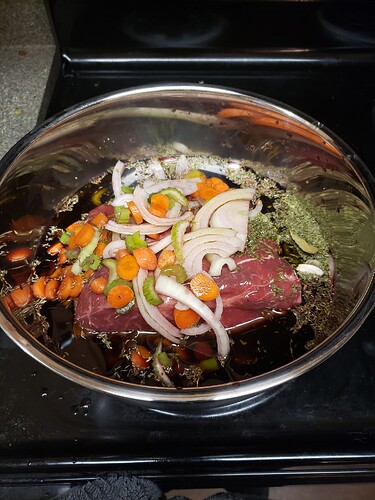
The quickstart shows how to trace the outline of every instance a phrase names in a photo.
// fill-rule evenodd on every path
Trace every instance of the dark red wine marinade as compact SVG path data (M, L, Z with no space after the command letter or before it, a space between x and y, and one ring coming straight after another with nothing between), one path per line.
M267 315L267 311L263 312L263 317L250 323L241 331L230 334L231 344L230 354L224 365L210 362L216 355L216 340L212 332L195 337L187 337L180 346L172 344L158 334L133 332L134 333L95 334L81 330L74 320L74 302L47 301L42 306L40 312L49 324L48 332L38 338L46 347L76 365L95 373L119 380L145 385L158 386L162 385L155 377L151 361L146 369L140 369L133 366L130 359L130 353L136 346L144 345L152 354L161 340L163 341L163 350L167 352L173 364L168 370L168 375L176 387L203 386L221 384L251 378L286 364L304 354L311 346L315 335L312 327L308 325L303 326L296 331L292 329L297 320L292 310L278 315ZM111 173L107 174L99 184L90 184L78 193L78 201L71 210L59 213L51 225L62 229L80 218L94 207L92 196L104 187L108 190L101 198L101 202L106 203L111 197ZM53 261L46 250L50 243L50 238L47 233L42 240L37 256L41 263L35 270L38 275L53 267ZM289 260L295 259L292 249L284 246L280 255ZM268 199L262 210L272 210L272 200ZM27 316L23 316L24 321L28 322Z

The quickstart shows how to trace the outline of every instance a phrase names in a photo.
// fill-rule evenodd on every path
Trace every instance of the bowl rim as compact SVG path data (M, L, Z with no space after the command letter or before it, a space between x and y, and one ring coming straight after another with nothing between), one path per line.
M173 388L144 386L115 380L94 373L78 366L50 351L38 341L19 324L18 329L10 312L1 303L0 314L0 326L11 340L35 360L51 370L69 380L89 389L134 400L150 403L166 402L175 404L188 402L227 401L259 394L293 379L316 367L340 349L360 328L375 306L375 279L373 271L368 287L342 325L316 347L298 358L273 370L249 379L214 386L187 388L180 390ZM303 123L324 139L334 143L350 162L367 188L373 211L374 209L375 178L369 169L349 145L327 127L319 123L312 117L285 103L256 93L219 85L182 83L163 83L137 86L110 92L91 98L69 107L46 120L20 139L0 161L0 176L4 173L21 154L49 129L60 124L82 111L88 109L104 102L149 93L162 93L168 91L178 91L222 94L251 101L267 107L271 107L293 119Z

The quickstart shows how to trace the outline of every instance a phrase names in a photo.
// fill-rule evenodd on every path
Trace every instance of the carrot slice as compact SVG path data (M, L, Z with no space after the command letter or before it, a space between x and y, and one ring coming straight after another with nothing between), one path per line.
M62 265L63 264L68 260L65 248L62 248L58 256L58 264Z
M157 240L156 241L160 239L161 237L161 235L159 234L147 234L147 238L148 237L153 240Z
M193 292L197 297L203 301L208 301L216 299L220 293L220 290L216 283L210 278L202 273L199 273L194 276L190 282L190 287Z
M134 292L129 286L125 285L117 285L109 290L107 297L107 301L110 306L116 309L121 308L125 306L130 303L134 296Z
M174 264L176 261L176 256L174 251L166 249L163 249L158 258L158 266L161 270L165 266Z
M45 296L47 300L55 300L57 299L57 295L60 283L61 282L55 279L50 279L52 280L47 281L45 288Z
M101 241L99 241L96 248L94 252L94 254L100 257L104 256L103 255L104 250L106 246L107 246L105 242Z
M57 242L52 245L51 245L47 251L50 255L58 255L63 248L63 244L61 242Z
M100 228L104 227L107 223L109 219L108 218L103 212L99 212L91 221L91 224L99 228Z
M73 279L70 275L66 275L63 279L60 284L57 293L57 298L60 300L67 300L70 295L73 283Z
M133 250L133 254L140 268L148 270L155 270L157 266L158 262L157 256L153 250L149 247L141 247Z
M45 288L47 279L45 276L41 276L38 280L31 285L32 291L35 298L44 298L45 296Z
M19 247L13 249L6 254L6 259L10 262L14 263L26 260L31 256L31 249L28 247Z
M75 234L75 245L81 247L83 247L87 245L92 239L95 233L95 230L93 226L89 223L85 223L81 228L78 233Z
M17 307L22 308L20 307L25 307L33 298L33 294L32 289L30 285L26 283L25 283L14 289L10 294L11 298Z
M90 285L90 288L92 292L99 295L103 293L104 291L105 286L106 286L108 281L106 278L102 277L98 277L93 280Z
M115 257L118 262L123 256L130 255L127 249L125 248L120 248L116 253Z
M130 356L131 361L132 365L139 369L144 369L148 367L150 363L151 358L151 354L149 350L143 346L138 346L133 350L131 351Z
M199 321L200 317L200 315L193 310L191 309L182 310L174 308L174 319L177 327L181 329L186 328L188 328L194 325Z
M165 194L159 193L155 193L157 194L152 195L150 199L151 206L152 205L160 208L166 212L169 208L169 199Z
M135 203L133 201L129 201L128 203L128 207L130 211L131 215L134 220L134 221L136 224L140 224L143 222L143 218Z
M120 259L117 263L117 272L120 278L127 280L131 280L137 275L139 268L136 258L132 255L126 255Z
M157 217L164 218L166 215L167 211L156 205L151 204L148 209L150 213L151 213Z
M77 275L78 276L74 276L72 280L72 284L70 292L70 297L75 298L81 293L83 286L83 279L81 276Z

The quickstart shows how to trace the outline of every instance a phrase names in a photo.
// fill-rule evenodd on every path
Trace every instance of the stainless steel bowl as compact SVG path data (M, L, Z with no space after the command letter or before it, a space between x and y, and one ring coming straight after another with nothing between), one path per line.
M325 337L316 347L296 360L267 373L240 382L180 390L142 386L116 381L86 370L56 355L36 339L9 308L1 304L0 326L17 345L36 360L60 375L86 387L152 405L167 402L174 404L190 402L226 402L252 397L279 386L313 368L337 352L357 331L374 306L374 273L375 257L374 178L369 170L346 144L318 122L286 105L258 96L228 88L203 85L175 84L134 88L98 97L71 108L47 121L19 141L1 161L0 200L0 235L14 234L13 221L27 214L33 215L27 228L16 234L36 252L43 228L49 224L59 204L74 194L94 177L103 174L119 158L148 156L161 151L177 152L184 148L195 153L250 160L260 174L269 176L284 186L292 185L324 206L331 233L336 272L334 297L336 326L327 329ZM218 118L218 111L230 107L240 110L235 118ZM8 269L3 262L1 273L5 274Z

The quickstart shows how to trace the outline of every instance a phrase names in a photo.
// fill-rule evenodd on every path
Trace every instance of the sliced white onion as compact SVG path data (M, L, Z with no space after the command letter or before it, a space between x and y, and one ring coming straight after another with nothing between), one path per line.
M164 249L171 244L171 233L163 238L157 241L150 243L149 246L155 253L157 253Z
M164 170L160 162L159 161L155 159L151 159L149 162L152 171L155 177L159 179L165 179L166 177L166 175Z
M306 274L311 274L319 276L322 276L324 273L324 271L318 267L312 264L299 264L296 269L298 272Z
M192 217L192 213L188 211L178 217L174 217L168 218L157 217L150 213L148 209L148 195L146 191L139 186L137 186L134 191L134 200L136 205L144 220L154 225L158 226L172 225L180 220L188 219Z
M179 329L167 320L160 312L157 307L150 304L146 299L143 293L143 284L148 275L148 270L140 269L137 275L133 280L133 286L138 308L142 316L149 326L173 343L178 343L182 335Z
M116 198L122 194L122 189L121 191L122 183L122 175L124 171L125 167L124 163L118 160L113 169L112 176L112 187L114 195L115 199Z
M114 206L127 206L127 203L130 201L134 201L134 197L132 194L128 193L123 193L116 197L115 197L111 204Z
M182 206L180 203L176 202L171 209L168 210L167 214L167 218L172 218L179 217L181 212Z
M152 234L159 234L165 231L171 227L171 224L164 226L156 226L152 224L144 223L138 225L136 224L119 224L115 222L110 220L105 226L105 228L115 233L122 234L132 234L138 231L143 235Z
M252 200L255 194L255 190L251 188L240 188L226 191L215 196L206 202L199 210L195 216L193 223L193 230L203 228L209 226L210 220L214 212L220 207L226 203L231 201L238 200Z
M185 179L165 180L167 181L156 182L151 180L146 180L143 185L143 189L148 193L148 195L162 190L171 187L175 188L179 190L186 196L187 196L193 193L197 190L197 184L201 179L198 177L195 178Z
M120 239L118 239L107 244L103 251L103 258L113 258L115 257L118 250L121 249L126 248L126 245L124 240Z
M211 262L211 264L208 273L210 276L215 277L220 276L222 272L222 268L226 265L228 267L229 271L235 271L237 267L235 262L233 258L231 257L227 257L225 258L217 256L214 256Z
M205 248L207 244L212 243L212 242L224 250L227 248L230 252L233 246L234 251L227 256L231 255L240 249L242 245L242 241L236 236L231 236L224 234L213 234L208 231L207 230L207 234L196 237L191 239L187 239L184 243L182 248L184 257L184 259L187 258L190 252L198 248L199 249Z
M184 259L184 267L189 278L202 271L202 260L204 256L208 253L213 253L218 255L222 257L227 257L235 253L238 249L237 247L229 243L225 243L214 241L205 244L203 248L199 246L194 247Z
M213 213L209 223L210 227L223 227L235 229L241 237L243 244L240 250L244 251L245 243L247 238L248 228L249 200L245 199L243 200L234 200L223 204L216 210Z
M183 285L178 283L173 279L161 274L156 281L155 286L156 292L167 295L184 304L199 314L205 322L209 324L216 336L218 355L219 358L223 360L227 357L230 351L230 346L228 334L223 326L208 306L191 292L188 288Z
M187 305L183 304L182 303L177 301L175 304L175 309L180 310L187 310L190 308ZM183 333L183 330L181 330L181 333Z
M216 236L225 236L229 238L233 238L237 236L237 232L233 229L227 228L214 228L208 227L185 233L184 238L184 243L203 236L211 237L212 236L214 240Z
M199 325L184 329L181 329L181 333L188 336L192 336L201 335L207 332L211 329L211 327L208 323L204 322ZM216 306L215 310L214 315L217 319L220 322L223 310L223 303L220 293L216 299Z

